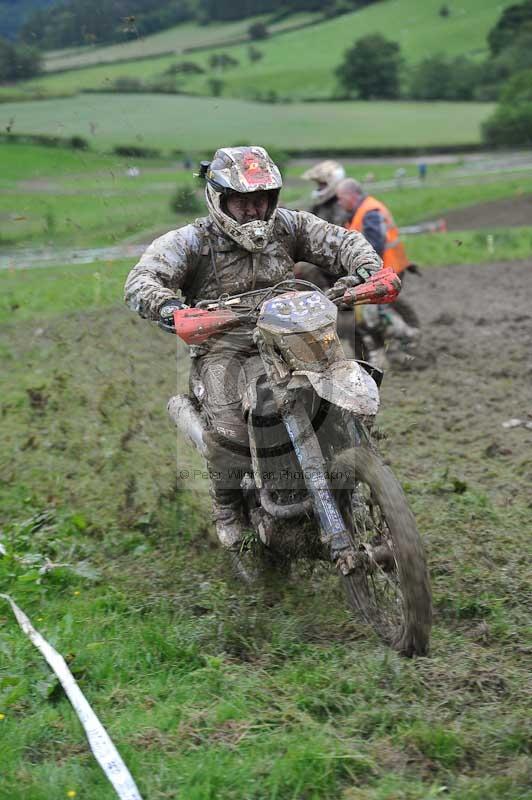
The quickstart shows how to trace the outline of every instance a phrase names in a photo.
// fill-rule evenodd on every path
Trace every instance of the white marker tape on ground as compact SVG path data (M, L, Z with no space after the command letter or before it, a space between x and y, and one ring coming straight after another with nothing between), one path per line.
M132 777L107 733L90 706L77 684L64 659L33 627L29 619L13 600L8 595L0 594L10 605L22 630L42 654L60 681L66 694L78 716L85 730L92 752L114 788L120 800L142 800L141 796Z

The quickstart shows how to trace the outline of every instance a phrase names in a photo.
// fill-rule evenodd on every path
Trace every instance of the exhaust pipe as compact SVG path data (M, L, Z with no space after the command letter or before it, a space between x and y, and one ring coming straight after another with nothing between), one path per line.
M199 413L194 406L188 395L181 394L171 397L166 408L170 417L173 421L186 440L198 450L202 456L207 457L207 447L204 441L203 436L205 429Z

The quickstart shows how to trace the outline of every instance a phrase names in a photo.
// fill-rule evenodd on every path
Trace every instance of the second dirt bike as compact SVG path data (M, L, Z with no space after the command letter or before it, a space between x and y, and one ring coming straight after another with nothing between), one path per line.
M378 410L381 373L368 364L346 359L336 332L337 306L313 285L295 279L267 289L198 304L195 308L176 311L174 317L176 332L187 344L199 344L241 324L254 324L254 339L263 364L261 374L251 377L242 372L242 413L247 421L252 469L242 477L241 488L247 521L261 547L274 558L286 560L300 558L332 561L344 583L349 603L384 641L406 656L423 655L428 651L431 622L431 593L424 548L403 491L389 467L383 463L372 442L371 431ZM193 381L190 395L177 395L169 401L169 414L185 436L205 455L206 419L198 399L202 395ZM348 305L394 301L401 285L393 270L381 270L362 285L348 289L338 301Z

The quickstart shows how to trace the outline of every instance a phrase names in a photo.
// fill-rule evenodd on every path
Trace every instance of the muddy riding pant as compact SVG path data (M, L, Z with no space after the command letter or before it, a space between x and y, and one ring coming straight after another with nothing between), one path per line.
M222 505L238 508L241 502L240 484L245 472L252 474L247 425L242 413L241 399L247 384L264 373L263 363L251 339L251 335L233 333L225 335L211 344L208 351L194 359L193 373L202 393L201 402L207 417L209 429L204 437L208 452L208 466L214 498Z

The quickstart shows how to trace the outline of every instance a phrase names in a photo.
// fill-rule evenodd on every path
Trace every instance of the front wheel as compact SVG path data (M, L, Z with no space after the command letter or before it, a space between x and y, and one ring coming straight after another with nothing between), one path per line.
M409 508L404 494L394 475L367 442L360 446L346 451L337 458L334 466L338 504L351 535L355 551L354 569L347 575L342 576L349 603L374 629L383 640L405 656L426 655L428 651L432 614L430 582L424 549L413 515Z

